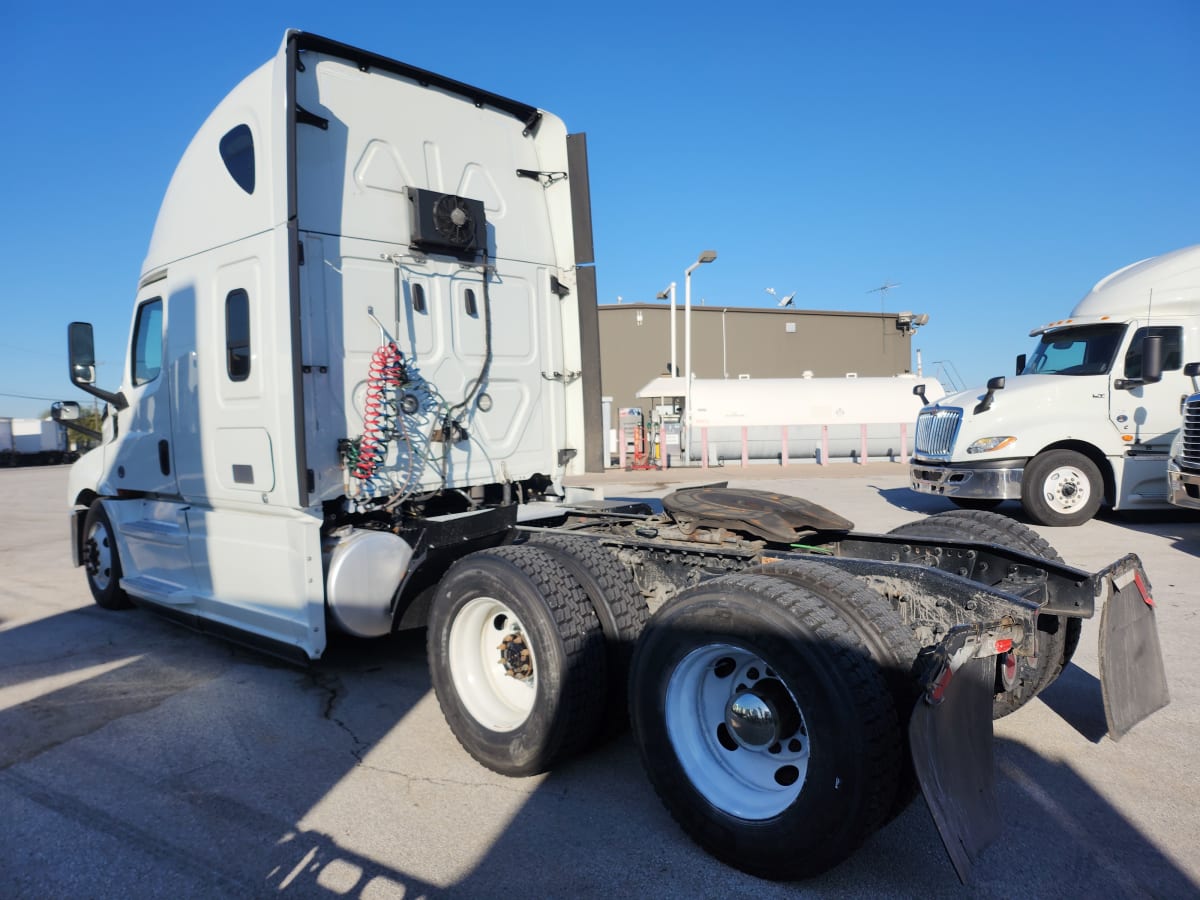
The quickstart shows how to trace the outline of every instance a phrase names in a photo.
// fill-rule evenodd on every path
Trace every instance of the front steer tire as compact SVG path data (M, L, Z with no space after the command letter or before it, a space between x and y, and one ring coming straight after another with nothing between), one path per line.
M112 524L98 499L88 509L85 519L83 534L82 557L89 588L96 604L107 610L120 610L132 607L133 603L119 584L123 572Z
M530 545L500 547L469 554L455 563L441 580L431 607L427 637L429 666L434 690L447 723L463 748L483 766L506 776L527 776L544 772L556 762L583 750L594 740L603 718L607 679L605 647L600 623L581 586L548 554Z
M631 725L648 777L670 813L695 842L720 860L754 875L779 880L809 877L839 864L885 821L893 805L902 763L902 741L892 697L875 661L849 621L815 594L782 578L759 575L736 575L714 579L681 594L653 615L635 651L631 676Z
M1026 514L1037 524L1048 526L1078 526L1091 519L1100 508L1104 493L1104 482L1098 467L1091 459L1074 451L1061 449L1048 451L1035 456L1024 468L1021 485L1021 502Z

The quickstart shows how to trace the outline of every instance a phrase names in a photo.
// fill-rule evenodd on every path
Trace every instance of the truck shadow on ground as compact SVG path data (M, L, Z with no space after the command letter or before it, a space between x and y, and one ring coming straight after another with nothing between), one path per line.
M1171 509L1153 512L1147 511L1114 513L1108 510L1102 511L1101 518L1111 523L1139 533L1169 538L1172 548L1196 556L1200 556L1200 513L1191 510Z
M878 496L894 507L922 515L928 515L958 508L946 498L917 492L907 488L884 488L873 485L868 485L871 489L875 490Z
M1103 507L1095 517L1098 521L1148 534L1175 536L1176 548L1200 556L1200 513L1189 510L1171 508L1158 510L1116 511ZM930 515L959 508L948 499L920 493L907 488L882 488L871 485L880 498L896 508L923 515ZM993 511L1028 525L1034 524L1023 511L1019 500L1001 502Z
M370 642L335 641L319 666L298 669L184 630L141 611L114 614L88 608L0 631L0 688L15 690L53 676L80 679L0 709L0 792L9 811L0 844L0 865L15 896L85 894L121 898L139 883L161 896L474 897L513 893L548 897L635 896L965 896L1010 897L1017 883L1023 896L1102 895L1195 896L1198 886L1071 768L1012 739L995 742L1003 834L978 860L970 887L959 885L923 804L919 799L840 867L807 882L774 885L737 872L712 859L688 840L655 798L627 733L539 779L507 779L480 768L459 748L438 714L425 666L423 631ZM1068 704L1093 688L1069 669L1046 702ZM457 841L466 821L476 850Z
M1038 699L1048 706L1084 738L1094 744L1099 744L1108 733L1100 682L1094 675L1075 665L1068 665L1057 679L1039 695Z

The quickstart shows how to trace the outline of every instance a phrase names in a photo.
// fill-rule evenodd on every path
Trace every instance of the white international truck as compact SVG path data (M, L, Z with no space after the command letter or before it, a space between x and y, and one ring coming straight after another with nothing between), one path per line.
M1200 244L1135 263L1108 275L1080 300L1067 318L1052 322L1030 332L1038 340L1030 356L1019 355L1014 379L992 378L985 389L951 394L920 411L910 471L913 490L944 496L962 508L991 509L1006 500L1019 500L1026 514L1037 524L1056 526L1079 525L1092 517L1102 504L1118 510L1165 508L1168 500L1167 464L1169 447L1180 426L1180 400L1191 388L1182 363L1200 354Z
M307 665L318 665L332 628L364 639L424 626L433 685L449 727L468 753L493 770L515 776L537 773L630 722L650 779L680 824L705 848L732 864L767 878L796 878L832 867L908 804L920 784L961 877L998 825L991 770L991 717L1017 710L1068 664L1084 618L1100 611L1105 704L1116 736L1168 701L1148 579L1134 555L1093 573L1070 568L1033 532L992 513L948 513L875 535L804 499L713 486L681 490L652 505L583 499L562 488L565 476L604 467L585 141L547 111L315 35L288 31L277 55L237 86L211 114L185 152L164 198L134 301L127 364L118 390L98 387L91 325L68 326L71 380L107 404L101 443L70 472L71 546L99 606L116 610L133 604ZM62 402L57 418L77 422L78 404Z

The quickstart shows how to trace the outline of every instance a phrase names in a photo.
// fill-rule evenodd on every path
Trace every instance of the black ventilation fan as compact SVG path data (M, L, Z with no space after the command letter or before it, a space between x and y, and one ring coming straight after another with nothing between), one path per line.
M472 259L485 250L487 237L485 210L482 201L416 188L408 188L408 195L412 212L412 245L426 252L443 253L463 259Z

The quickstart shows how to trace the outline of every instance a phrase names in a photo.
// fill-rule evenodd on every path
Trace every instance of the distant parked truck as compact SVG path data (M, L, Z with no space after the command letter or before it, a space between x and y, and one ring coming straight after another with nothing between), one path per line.
M945 496L961 508L991 508L1006 500L1020 500L1027 515L1039 525L1078 525L1091 518L1102 504L1118 510L1167 507L1167 452L1179 427L1180 397L1191 389L1183 371L1183 359L1200 357L1200 244L1132 264L1102 279L1066 317L1030 332L1039 339L1030 357L1017 356L1016 379L992 378L985 388L959 392L925 407L919 415L910 473L913 490Z
M0 466L60 464L68 460L68 450L63 428L57 421L32 418L0 418Z
M1169 501L1174 505L1196 509L1200 509L1200 362L1191 362L1184 367L1184 374L1192 378L1193 393L1183 399L1182 425L1172 444L1168 466Z

